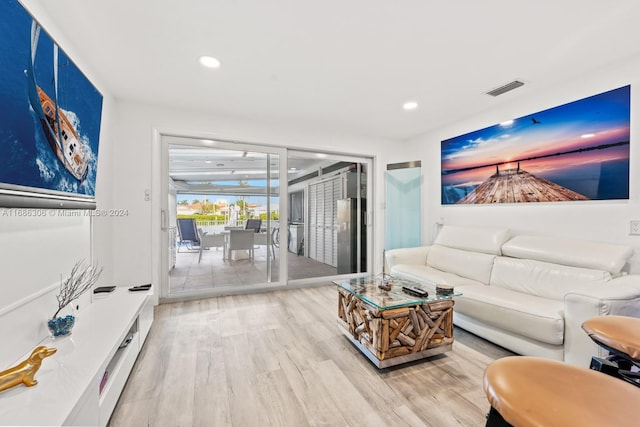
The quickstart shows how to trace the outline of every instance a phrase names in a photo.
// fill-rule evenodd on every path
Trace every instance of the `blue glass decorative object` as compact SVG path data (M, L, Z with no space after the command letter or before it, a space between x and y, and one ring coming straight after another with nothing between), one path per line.
M63 317L57 317L48 321L48 327L53 337L57 337L70 335L73 327L75 323L75 317L72 315L67 315Z

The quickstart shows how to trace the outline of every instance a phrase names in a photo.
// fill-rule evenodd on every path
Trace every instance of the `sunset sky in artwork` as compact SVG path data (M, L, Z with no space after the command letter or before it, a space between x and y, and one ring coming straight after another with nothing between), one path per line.
M450 139L442 141L442 186L477 185L495 173L495 164L544 155L607 144L629 141L630 129L630 85L584 99L515 119L512 123L490 127ZM616 147L525 161L521 162L520 167L533 174L543 174L589 164L596 164L612 160L629 159L629 144ZM483 165L490 165L488 167L447 174L447 171ZM500 164L499 169L515 168L518 163Z

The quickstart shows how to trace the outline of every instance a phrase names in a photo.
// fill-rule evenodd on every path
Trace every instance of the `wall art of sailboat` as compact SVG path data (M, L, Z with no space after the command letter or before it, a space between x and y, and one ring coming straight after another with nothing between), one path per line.
M54 89L52 98L37 84L35 76L35 59L41 28L34 20L31 27L31 38L30 59L27 71L29 98L30 103L38 118L51 148L65 168L80 182L84 181L87 175L88 167L88 151L73 125L58 103L58 46L53 43L53 53Z

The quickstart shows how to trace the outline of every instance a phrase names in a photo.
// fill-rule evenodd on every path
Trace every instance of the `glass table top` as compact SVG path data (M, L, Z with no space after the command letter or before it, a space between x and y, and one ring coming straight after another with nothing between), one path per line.
M420 283L387 275L379 275L375 276L363 277L334 281L333 283L349 292L369 304L377 308L382 310L415 305L442 300L450 299L453 297L463 295L460 293L455 293L451 295L441 296L437 296L434 291L429 291ZM429 296L423 297L415 296L403 291L403 287L415 287L429 292Z

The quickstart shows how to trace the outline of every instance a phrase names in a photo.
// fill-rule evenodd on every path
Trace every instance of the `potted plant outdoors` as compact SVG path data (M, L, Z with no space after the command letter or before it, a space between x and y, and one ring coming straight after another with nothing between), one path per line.
M96 283L99 277L102 272L102 268L97 268L83 260L79 260L73 267L69 276L65 279L61 280L60 291L56 298L58 302L58 308L51 318L48 322L48 327L53 337L66 336L70 334L75 322L75 316L71 314L63 316L58 316L62 310L87 291Z

